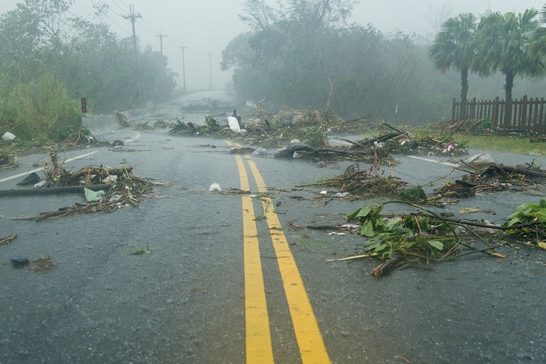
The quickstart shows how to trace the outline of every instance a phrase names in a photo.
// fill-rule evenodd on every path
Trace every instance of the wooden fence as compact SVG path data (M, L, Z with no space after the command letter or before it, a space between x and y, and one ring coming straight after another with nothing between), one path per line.
M511 110L509 105L498 97L493 100L476 100L476 98L469 100L463 105L454 98L452 106L452 122L464 120L477 120L486 119L491 120L493 127L504 129L518 129L546 133L546 113L545 109L546 103L545 98L535 99L525 96L521 99L516 99L512 101Z

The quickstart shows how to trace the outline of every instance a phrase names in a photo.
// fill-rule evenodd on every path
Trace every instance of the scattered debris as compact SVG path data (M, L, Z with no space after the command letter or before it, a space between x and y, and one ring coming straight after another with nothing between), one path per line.
M32 272L40 273L48 271L54 269L57 265L55 261L51 258L51 257L47 256L46 257L42 257L37 259L30 262L30 268Z
M513 214L509 216L505 226L515 229L508 230L508 233L519 240L528 241L544 249L544 242L546 239L546 200L542 199L538 204L529 203L520 205ZM520 229L516 227L523 226L526 228Z
M150 250L149 245L146 245L146 246L138 248L129 254L132 255L142 255L151 253L151 248Z
M89 129L85 128L80 128L72 133L67 137L65 139L62 144L65 146L79 146L84 145L99 144L98 140L93 136Z
M241 128L240 127L239 122L237 118L232 116L229 116L228 119L228 124L231 131L238 134L242 132Z
M519 206L504 225L495 225L486 221L480 222L446 217L413 203L401 201L391 201L378 205L366 206L348 215L348 221L359 223L359 234L365 238L364 254L342 259L349 260L365 258L379 258L382 262L372 272L373 277L380 278L397 267L426 265L438 262L447 261L471 254L480 253L496 258L503 258L507 256L495 250L513 243L533 245L539 248L546 238L546 200L541 200L539 204L526 204ZM382 214L385 205L394 203L406 205L416 210L410 213L398 214Z
M361 140L355 142L345 139L344 140L352 144L352 149L369 149L378 148L383 149L385 153L396 154L419 155L440 155L457 156L467 154L467 150L463 147L449 138L437 139L427 136L416 136L407 131L401 131L386 123L382 124L393 131L386 133L374 138Z
M120 140L116 140L112 142L112 147L122 147L124 146L124 142Z
M470 214L480 212L480 209L478 208L469 207L465 208L461 208L458 212L460 214Z
M351 164L342 175L335 177L325 179L317 183L304 185L299 185L296 187L314 187L319 186L336 188L341 192L334 194L334 197L343 198L347 198L351 200L366 198L374 196L383 196L398 197L404 200L415 201L422 201L426 199L426 196L420 187L407 187L407 183L394 176L386 176L379 174L374 174L367 170L360 170L359 164Z
M256 149L251 147L238 147L236 148L231 148L229 151L230 154L241 154L239 155L253 154Z
M4 153L0 152L0 169L5 168L9 168L14 167L18 165L18 162L17 157L15 153Z
M0 246L4 245L8 245L9 243L17 238L17 235L15 234L13 234L6 237L0 238Z
M469 172L460 179L445 184L435 192L435 196L431 197L431 201L437 201L444 198L466 198L471 197L478 193L501 191L510 190L521 191L534 186L538 183L542 183L546 181L546 171L540 169L532 164L525 166L517 166L515 167L492 163L478 164L466 164L460 168Z
M16 137L13 133L9 132L5 132L2 136L2 140L9 142L15 141Z
M37 173L33 172L29 174L24 178L24 179L17 183L18 186L23 186L34 185L43 180L41 178Z
M463 162L464 164L476 166L494 164L495 160L487 153L482 153L466 158Z
M61 208L56 211L40 213L34 220L40 221L59 218L75 214L87 214L101 212L108 213L127 206L136 207L145 196L153 191L153 186L164 186L165 184L156 182L152 180L140 178L133 175L131 167L119 168L93 167L86 167L74 172L68 172L58 160L56 150L50 149L50 160L44 169L46 175L47 187L42 188L40 193L47 193L56 187L63 192L82 191L96 203L90 201L85 204L77 203L73 206ZM94 198L96 190L102 196L100 202Z
M217 192L222 191L222 190L221 186L217 183L212 183L214 184L211 184L209 188L209 192Z
M29 259L24 257L20 257L16 256L17 257L11 257L10 260L14 268L21 268L28 265L30 263Z
M106 193L105 192L104 190L93 191L93 190L86 188L84 188L85 198L87 202L102 202Z

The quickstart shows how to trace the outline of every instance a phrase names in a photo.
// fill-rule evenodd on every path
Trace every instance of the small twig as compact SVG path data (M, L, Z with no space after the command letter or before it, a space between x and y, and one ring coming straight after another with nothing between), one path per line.
M17 234L13 234L3 238L0 238L0 246L9 244L9 243L17 238Z
M375 256L375 254L367 253L368 254L357 255L343 258L331 259L325 260L328 262L332 262L349 261L362 259L371 257Z

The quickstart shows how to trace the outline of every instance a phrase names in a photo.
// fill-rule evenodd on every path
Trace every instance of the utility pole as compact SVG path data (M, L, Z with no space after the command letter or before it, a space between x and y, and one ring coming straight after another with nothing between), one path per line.
M133 4L130 4L129 15L122 15L122 17L126 19L130 19L130 20L132 24L132 29L133 43L135 55L135 61L138 53L137 46L137 41L136 37L135 24L137 19L142 17L140 13L135 13L134 6Z
M185 47L183 43L182 44L180 47L180 48L182 52L182 67L183 85L183 90L186 91L187 91L186 85L186 81L185 64L185 49L188 47Z
M210 90L211 92L213 88L212 85L212 53L213 52L209 53L209 70L210 86Z
M156 36L159 38L160 42L160 52L163 57L163 39L167 37L167 35L161 33L161 28L159 34Z

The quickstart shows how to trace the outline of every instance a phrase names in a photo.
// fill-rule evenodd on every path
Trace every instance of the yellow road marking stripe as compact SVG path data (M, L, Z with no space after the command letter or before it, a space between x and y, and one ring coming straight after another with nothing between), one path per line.
M262 198L262 203L277 259L284 287L295 334L300 352L302 363L330 363L330 359L328 354L312 307L308 297L298 268L289 246L278 217L273 208L273 201L269 198ZM259 192L266 193L267 189L265 182L253 160L249 158L246 158L258 187Z
M258 235L255 219L254 207L251 196L242 196L244 238L244 269L245 303L246 347L246 363L274 363L269 320L259 246ZM242 159L237 155L236 160L239 172L241 188L244 191L249 191L249 183L247 174Z

